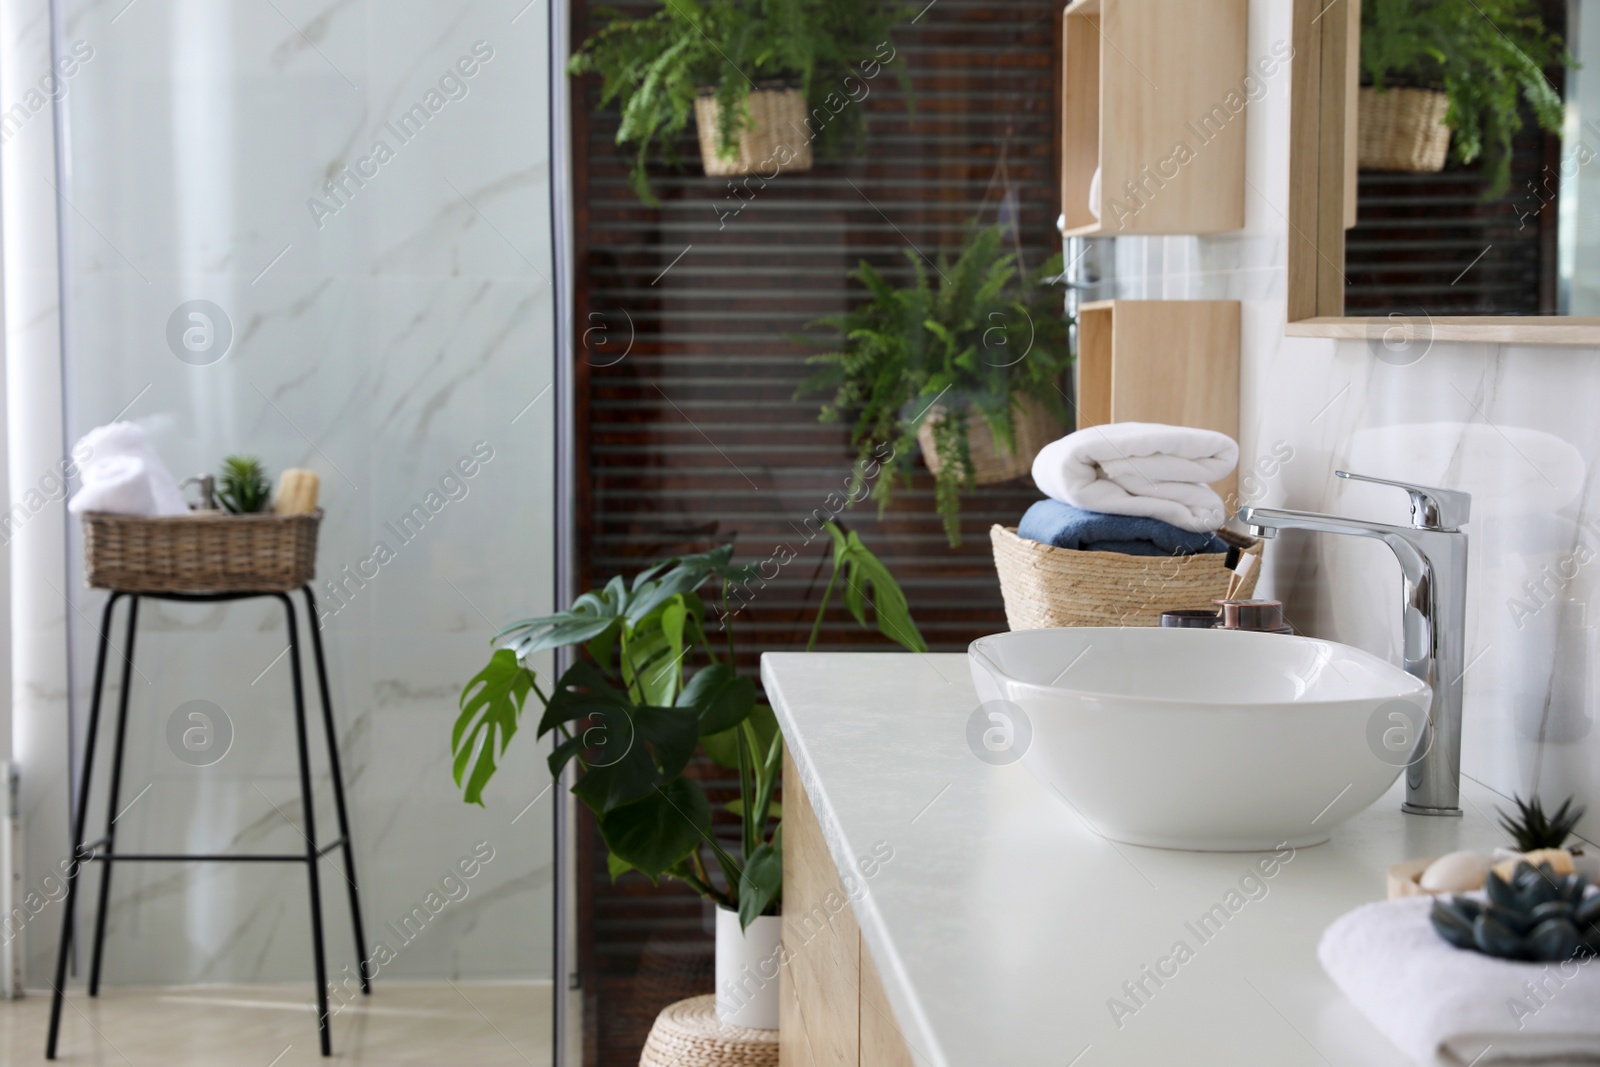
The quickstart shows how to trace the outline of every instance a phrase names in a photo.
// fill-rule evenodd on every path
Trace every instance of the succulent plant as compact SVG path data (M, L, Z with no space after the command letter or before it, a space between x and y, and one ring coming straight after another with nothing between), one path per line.
M1543 962L1561 962L1579 955L1600 955L1600 894L1584 896L1588 880L1580 874L1557 876L1547 863L1537 867L1519 862L1509 881L1490 871L1485 882L1486 902L1466 897L1436 898L1429 917L1436 932L1453 946L1504 959Z
M254 513L268 510L270 506L272 484L259 461L252 457L230 456L225 459L216 494L217 501L228 511L234 513Z
M1568 797L1552 815L1546 816L1538 796L1528 801L1513 797L1519 813L1514 817L1499 809L1501 825L1512 837L1519 851L1528 852L1548 848L1560 848L1587 811L1583 805L1574 806L1572 797Z

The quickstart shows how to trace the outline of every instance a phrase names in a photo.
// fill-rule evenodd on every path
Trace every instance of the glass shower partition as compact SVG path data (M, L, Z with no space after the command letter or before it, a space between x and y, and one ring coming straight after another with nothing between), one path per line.
M549 19L543 5L504 0L54 0L54 36L61 95L56 106L66 442L116 419L138 423L177 478L218 471L227 455L257 456L271 473L306 467L320 476L323 519L314 587L329 665L375 989L391 980L528 981L527 1025L549 1027L554 877L550 778L531 735L510 750L482 809L465 805L452 779L450 735L459 689L484 663L489 635L503 622L552 609L555 597L555 410L549 144ZM270 601L196 605L149 601L141 609L117 847L170 852L295 851L301 816L283 610ZM312 978L304 869L296 864L126 864L118 867L110 901L105 970L107 984L300 983L309 1002ZM79 757L104 592L83 587L81 531L70 523L73 760ZM322 865L330 982L355 972L338 857ZM336 825L325 761L313 733L316 818L325 840ZM98 872L89 875L76 922L80 946L93 921ZM33 869L54 865L63 841L30 841ZM30 974L49 974L54 942L30 942ZM518 1051L542 1063L550 1049L522 1031ZM105 811L103 760L90 813ZM114 709L121 670L111 669L106 700ZM24 773L66 777L58 766L24 768Z

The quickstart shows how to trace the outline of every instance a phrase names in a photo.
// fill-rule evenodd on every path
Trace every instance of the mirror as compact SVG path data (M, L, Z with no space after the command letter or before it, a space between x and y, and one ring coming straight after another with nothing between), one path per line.
M1434 340L1591 345L1600 343L1600 240L1591 221L1600 208L1600 86L1600 0L1295 0L1295 56L1291 126L1289 335L1391 340L1394 327Z
M1591 216L1600 186L1582 167L1600 152L1600 140L1581 121L1600 119L1600 39L1589 49L1590 71L1569 62L1569 52L1582 55L1585 6L1589 8L1589 37L1600 37L1600 3L1569 0L1362 0L1358 61L1356 218L1345 239L1345 314L1380 315L1396 310L1437 315L1551 316L1600 307L1600 244L1577 245L1586 183ZM1584 92L1596 99L1586 110Z

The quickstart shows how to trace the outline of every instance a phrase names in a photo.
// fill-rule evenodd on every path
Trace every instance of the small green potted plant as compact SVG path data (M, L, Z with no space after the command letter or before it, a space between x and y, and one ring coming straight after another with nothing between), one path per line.
M676 164L678 141L692 117L697 121L703 164L708 176L806 170L811 166L813 141L826 153L849 141L859 150L865 138L865 101L878 77L897 57L890 30L910 9L891 0L662 0L661 10L640 19L613 14L609 23L589 38L569 63L570 74L598 73L602 78L600 107L620 100L622 117L615 140L636 147L631 179L636 192L645 203L658 204L649 186L646 164L655 156ZM909 100L909 82L902 63L893 69Z
M216 500L223 510L236 514L252 514L270 510L272 495L272 483L260 461L253 457L235 455L225 458L221 475L217 482Z
M635 870L652 881L675 878L718 906L718 1014L725 1022L769 1030L777 1025L777 983L741 1001L728 998L724 959L737 975L739 960L759 965L777 951L782 888L782 808L775 798L782 762L782 739L771 708L758 702L755 682L736 671L733 626L740 597L765 584L758 567L733 565L731 544L705 553L668 559L626 580L619 576L577 598L567 611L513 623L498 633L489 663L463 689L452 739L454 777L467 802L483 804L483 792L518 727L530 691L543 708L536 735L556 741L547 763L555 777L574 761L579 769L572 792L596 816L613 879ZM869 610L880 632L915 653L927 651L898 583L854 533L827 522L833 572L821 600L806 651L814 647L835 588L857 621L867 626ZM685 772L697 748L738 777L739 797L726 806L740 821L738 844L726 848L713 829L711 806L699 782ZM551 686L526 661L535 652L573 647L576 659ZM709 605L699 592L708 583L720 591Z
M1359 163L1372 170L1442 171L1449 150L1463 166L1480 159L1489 184L1484 199L1498 198L1509 188L1512 139L1522 127L1524 104L1544 131L1560 133L1563 117L1563 102L1544 71L1573 64L1558 35L1549 29L1531 0L1363 0L1360 46L1364 86L1359 101Z
M809 359L822 368L802 385L796 396L831 391L819 417L824 423L852 417L851 439L863 458L890 441L903 482L909 483L913 456L918 449L935 478L937 506L951 547L960 544L960 497L977 485L1009 480L1027 472L1038 450L1058 436L1069 419L1061 381L1071 362L1062 292L1056 284L1062 257L1054 256L1034 275L1024 271L1018 253L1008 250L1002 226L975 229L954 261L942 256L933 270L916 251L905 251L911 270L910 285L896 286L863 260L852 276L866 286L868 298L849 312L811 324L832 329L843 348ZM882 510L892 498L893 477L882 477L871 491Z

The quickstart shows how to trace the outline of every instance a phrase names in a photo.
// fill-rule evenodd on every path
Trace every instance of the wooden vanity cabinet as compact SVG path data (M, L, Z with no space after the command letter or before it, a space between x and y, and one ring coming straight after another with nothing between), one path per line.
M780 1067L927 1067L926 1057L914 1057L901 1033L856 922L852 904L830 854L798 772L786 752L783 783L784 817L784 887L783 918L784 962L780 979Z

